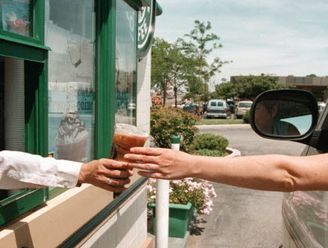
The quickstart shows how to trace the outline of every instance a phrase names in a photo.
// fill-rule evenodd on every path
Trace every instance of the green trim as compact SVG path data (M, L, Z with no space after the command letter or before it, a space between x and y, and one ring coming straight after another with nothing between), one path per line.
M162 8L156 0L156 16L158 16L162 14L163 12ZM149 6L151 5L151 1L153 0L142 0L143 2L143 6Z
M48 140L47 119L48 108L47 83L47 63L38 63L29 61L25 61L25 73L24 71L25 78L24 82L25 90L25 150L30 153L39 154L45 156L47 155ZM29 190L23 190L14 194L0 202L0 225L3 225L25 213L37 207L48 199L48 188L41 188L43 189Z
M96 14L97 12L96 29L97 38L96 45L96 82L95 89L96 93L95 116L95 151L94 158L109 157L112 144L112 140L114 132L115 116L115 102L116 96L115 91L116 87L115 78L115 68L116 32L116 1L106 1L96 0Z
M67 191L68 190L70 189L66 188L62 188L57 187L53 188L48 188L49 190L49 194L48 199L50 200L63 193Z
M36 63L34 62L25 61L25 137L26 151L32 153L47 156L48 150L48 128L47 124L48 102L48 94L47 79L46 72L47 64Z
M19 42L26 43L30 45L33 44L37 46L40 45L44 44L44 38L45 16L45 4L44 0L34 0L31 7L32 9L32 22L33 26L31 36L26 36L7 31L0 29L0 36L3 36L8 38L9 39L13 39L18 41Z
M146 6L150 6L152 0L122 0L124 1L136 10L139 11L141 7ZM158 16L162 14L163 12L162 8L158 3L156 0L156 15Z
M3 225L23 214L39 206L42 202L46 201L47 189L43 188L44 189L32 190L25 190L21 192L16 193L11 196L0 202L0 225Z
M190 210L192 208L192 204L189 202L186 204L177 204L169 203L169 207L171 207L177 209ZM154 202L151 203L150 204L149 202L148 207L152 208L156 208L156 203Z
M41 44L44 44L44 40L45 34L44 35L45 23L45 1L43 0L35 0L33 16L33 37L41 42Z
M94 217L85 224L85 225L80 228L72 235L60 245L57 247L63 248L67 248L74 247L89 234L100 224L109 216L113 213L133 194L149 179L145 178L140 178L126 190L124 191L120 194L102 210Z
M133 8L138 11L144 4L143 4L142 0L121 0L125 2Z
M158 16L162 14L163 13L163 9L162 8L158 3L156 0L156 16Z
M47 59L47 54L50 49L44 46L35 44L33 43L20 40L14 39L13 38L4 36L0 34L0 56L9 57L31 61L42 63L44 63Z

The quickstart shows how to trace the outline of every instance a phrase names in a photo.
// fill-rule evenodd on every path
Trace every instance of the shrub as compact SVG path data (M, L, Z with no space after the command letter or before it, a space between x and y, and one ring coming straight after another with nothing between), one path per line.
M154 140L155 145L159 147L165 148L169 148L171 145L171 136L175 134L181 137L180 149L186 152L186 147L191 143L197 130L195 126L196 121L200 118L194 115L175 108L161 107L154 107L151 111L151 128L150 133Z
M250 111L246 111L246 112L243 117L243 122L246 123L250 123Z
M190 152L198 155L211 156L220 156L224 155L226 148L228 145L228 141L225 137L218 135L207 133L203 133L205 134L199 134L194 137L193 141L189 147L187 148L191 151Z
M225 151L220 151L205 149L199 149L201 150L196 150L192 152L193 154L203 156L220 157L225 155Z

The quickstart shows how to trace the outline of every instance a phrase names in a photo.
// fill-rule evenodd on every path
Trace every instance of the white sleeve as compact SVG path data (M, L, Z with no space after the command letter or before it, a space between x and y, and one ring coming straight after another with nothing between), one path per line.
M33 155L28 153L13 151L0 151L0 189L36 188L41 186L60 187L72 188L72 187L76 186L82 163L65 160L57 160L53 158L45 158L38 155Z

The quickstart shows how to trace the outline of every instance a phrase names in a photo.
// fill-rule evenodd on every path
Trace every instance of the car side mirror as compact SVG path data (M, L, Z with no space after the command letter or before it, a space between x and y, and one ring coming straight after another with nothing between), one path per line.
M301 142L305 140L311 135L315 128L318 120L318 109L317 102L313 95L309 91L290 89L285 89L281 90L272 90L264 92L255 99L250 111L250 122L253 129L256 133L263 137L274 139L291 140L299 141Z

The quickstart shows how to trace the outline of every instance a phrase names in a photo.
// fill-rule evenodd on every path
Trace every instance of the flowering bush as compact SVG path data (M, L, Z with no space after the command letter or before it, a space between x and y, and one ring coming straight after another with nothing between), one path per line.
M197 131L195 124L198 119L198 117L192 114L186 112L180 109L167 107L156 107L151 109L151 120L150 124L151 128L150 133L154 140L156 146L164 148L169 148L171 145L171 135L179 135L181 138L180 148L182 151L186 151L187 147L192 141Z
M186 178L181 180L174 180L170 181L169 196L169 202L176 204L186 204L189 202L192 204L194 209L200 214L204 214L208 215L212 211L213 203L212 198L216 197L216 193L212 184L205 180L189 178ZM150 178L147 185L148 189L148 203L152 203L155 202L156 196L156 180Z

